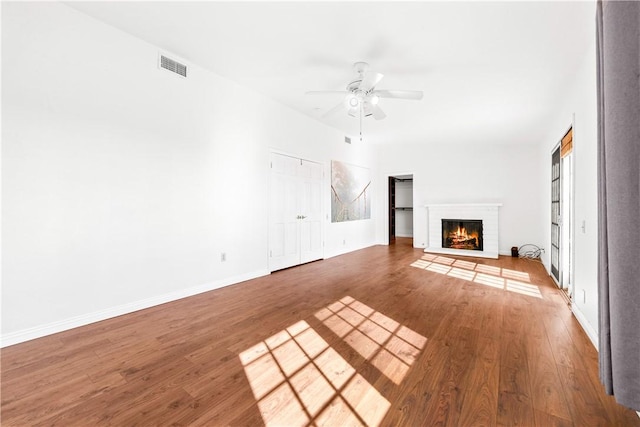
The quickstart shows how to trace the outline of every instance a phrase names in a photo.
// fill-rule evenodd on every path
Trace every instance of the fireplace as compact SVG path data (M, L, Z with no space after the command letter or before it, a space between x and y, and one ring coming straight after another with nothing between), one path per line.
M449 255L499 259L499 211L502 203L467 203L465 204L426 204L426 212L427 226L425 242L418 235L419 240L425 247L425 252ZM455 232L462 221L467 234L474 234L471 226L464 226L470 221L466 218L482 222L482 229L476 230L478 240L477 244L478 248L469 250L452 248L448 247L444 233L443 220L455 223ZM504 255L511 254L506 249Z
M483 251L483 220L453 219L442 219L442 248L472 250Z

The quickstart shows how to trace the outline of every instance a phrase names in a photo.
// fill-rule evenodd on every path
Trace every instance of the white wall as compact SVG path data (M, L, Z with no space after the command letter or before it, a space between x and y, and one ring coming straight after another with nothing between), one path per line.
M541 148L541 153L545 158L541 176L549 184L544 187L545 206L539 213L544 219L545 244L550 247L550 181L551 153L574 120L573 136L574 146L573 150L574 162L574 237L574 283L576 296L572 309L595 344L597 342L598 320L597 257L598 238L597 233L597 184L597 99L595 41L595 36L592 45L585 53L584 60L580 68L568 84L568 95L559 100L559 111L556 122L551 124L549 138ZM549 252L544 257L545 266L549 269ZM585 225L584 233L581 227L583 220ZM592 26L595 35L595 19Z
M426 204L445 203L504 203L500 210L499 249L502 254L510 254L510 247L531 243L541 246L546 242L537 207L544 202L539 179L541 164L540 148L535 146L511 144L466 145L453 143L418 145L403 145L393 144L377 147L379 179L383 183L385 176L413 172L414 205L413 220L414 247L425 247L427 232ZM385 218L386 203L379 203L377 238L380 243L387 243L387 226ZM386 201L387 186L378 186L379 200Z
M187 80L156 68L159 49L58 3L13 3L2 4L2 229L2 345L6 345L267 273L267 242L268 152L273 149L324 163L327 185L326 204L330 199L328 180L331 158L372 168L374 153L363 144L345 145L342 134L232 82L191 64ZM374 220L326 225L326 257L374 244ZM220 252L227 252L227 262L220 262Z

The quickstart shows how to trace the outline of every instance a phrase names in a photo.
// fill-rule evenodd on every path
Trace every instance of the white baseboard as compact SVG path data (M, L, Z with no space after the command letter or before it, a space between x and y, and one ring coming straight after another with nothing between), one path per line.
M350 247L342 249L339 249L332 252L328 253L325 252L325 256L324 259L327 259L342 255L359 250L378 245L379 244L375 242L371 242L371 243L356 247ZM383 243L383 245L387 245L387 243Z
M252 279L270 274L265 270L256 271L223 279L215 282L208 283L130 303L125 304L94 312L81 315L55 322L5 334L0 337L0 348L20 343L100 321L170 302Z
M396 233L395 235L396 237L407 238L413 238L413 234L411 233Z
M598 335L596 331L593 327L587 320L583 313L579 310L578 305L572 304L571 308L574 315L587 335L594 346L599 351L599 342Z

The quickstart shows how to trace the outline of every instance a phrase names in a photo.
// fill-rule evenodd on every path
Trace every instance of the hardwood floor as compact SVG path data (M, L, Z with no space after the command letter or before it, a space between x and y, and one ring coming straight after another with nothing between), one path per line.
M599 382L596 351L568 309L566 303L539 263L506 257L495 260L429 256L401 239L393 246L378 246L276 273L272 275L3 349L1 355L2 426L46 425L67 426L112 425L327 425L570 426L640 426L637 413L616 404L613 398L605 395Z

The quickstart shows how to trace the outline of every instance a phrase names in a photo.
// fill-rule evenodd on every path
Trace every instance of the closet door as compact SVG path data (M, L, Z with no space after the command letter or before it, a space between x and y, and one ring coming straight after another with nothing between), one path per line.
M322 166L318 163L282 155L272 153L270 166L269 247L269 270L273 271L320 259L323 255L322 240Z
M270 202L269 217L269 268L272 271L300 264L299 205L299 181L298 174L300 160L292 157L271 154L270 192L269 197Z
M322 258L322 235L321 231L322 217L321 197L322 177L322 165L311 161L301 160L300 175L300 194L301 210L300 235L301 257L300 262L304 263L320 259Z

